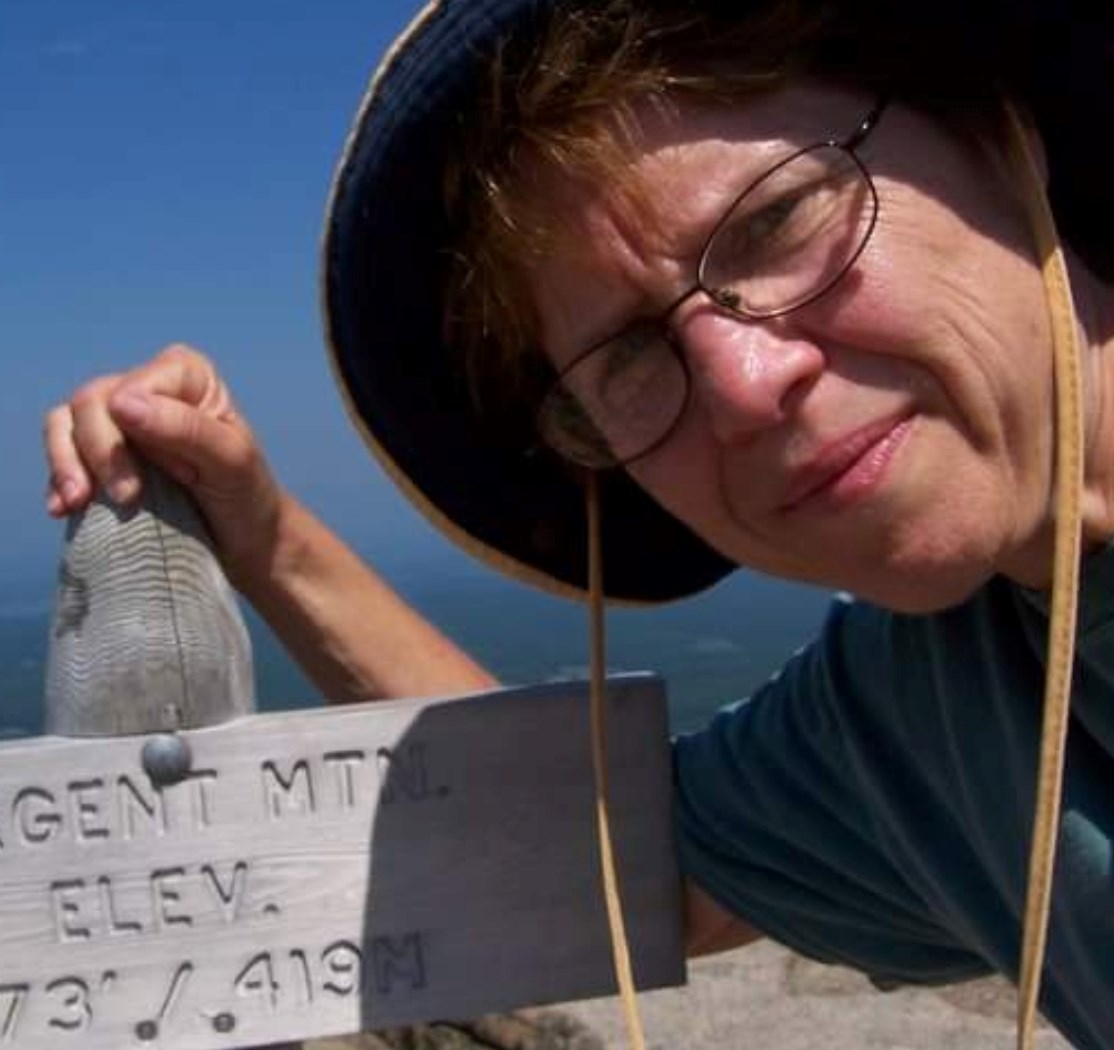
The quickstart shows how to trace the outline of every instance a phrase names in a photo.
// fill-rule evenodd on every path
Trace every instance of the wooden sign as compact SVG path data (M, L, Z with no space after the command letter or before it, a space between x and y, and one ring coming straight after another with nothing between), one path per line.
M492 1011L611 993L614 985L595 834L586 686L554 684L445 701L387 702L254 717L184 734L194 756L191 774L180 783L158 791L142 770L142 736L87 740L48 738L0 744L0 1050L239 1047L441 1018L468 1018ZM656 678L632 675L611 681L609 740L614 832L637 983L645 988L684 982L678 883L671 838L669 765L664 694Z

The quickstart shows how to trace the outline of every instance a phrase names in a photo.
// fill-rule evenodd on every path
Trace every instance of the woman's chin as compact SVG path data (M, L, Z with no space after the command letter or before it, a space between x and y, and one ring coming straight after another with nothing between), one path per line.
M844 578L840 588L896 613L911 615L924 615L936 613L961 605L970 599L994 574L993 562L985 557L922 557L878 562L853 578L853 574L835 574Z
M761 565L739 558L740 563L767 574L835 591L843 591L899 614L920 615L936 613L961 605L972 597L995 573L993 557L980 548L957 550L944 545L885 550L852 552L847 545L832 543L820 564L813 557L795 559L783 552Z

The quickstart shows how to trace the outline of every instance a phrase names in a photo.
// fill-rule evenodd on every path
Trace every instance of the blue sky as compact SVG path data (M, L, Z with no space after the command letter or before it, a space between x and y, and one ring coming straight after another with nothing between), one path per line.
M521 585L498 584L448 545L404 502L370 459L345 417L326 365L317 304L317 246L331 170L377 57L418 9L418 0L257 0L170 2L151 0L0 0L0 447L5 465L0 500L0 614L47 608L63 531L43 510L45 478L40 443L41 419L47 408L94 374L125 369L172 341L191 342L216 358L282 480L418 604L487 658L532 652L546 638L580 655L580 624L565 603L532 604L518 635L496 606ZM726 586L653 619L630 621L634 666L646 666L645 649L681 660L677 674L691 676L693 653L710 666L704 688L720 699L737 696L740 668L755 680L807 634L820 609L816 596L737 576Z
M61 529L44 515L40 423L44 410L86 377L135 364L169 341L188 341L216 357L282 479L348 538L383 562L429 557L446 549L377 472L346 420L326 369L316 297L317 243L331 168L376 58L418 8L417 0L246 0L176 4L143 0L3 0L0 10L0 303L0 444L6 465L0 516L0 604L49 590Z

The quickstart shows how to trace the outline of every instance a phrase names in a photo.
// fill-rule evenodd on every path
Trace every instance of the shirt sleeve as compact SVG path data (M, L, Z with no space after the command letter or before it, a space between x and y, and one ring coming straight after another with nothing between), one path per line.
M990 967L940 922L887 851L890 829L883 834L877 825L878 770L864 774L858 750L852 760L845 745L849 719L855 719L854 733L874 739L886 769L897 771L883 790L901 793L901 756L889 752L891 738L883 722L892 704L865 705L847 692L855 688L846 668L867 666L877 681L889 673L876 636L856 630L848 618L849 604L837 601L819 640L793 658L780 674L748 700L721 711L705 729L674 741L675 803L679 854L683 872L722 906L767 935L812 958L864 970L877 984L942 983L983 975ZM890 801L881 810L888 814L902 811Z

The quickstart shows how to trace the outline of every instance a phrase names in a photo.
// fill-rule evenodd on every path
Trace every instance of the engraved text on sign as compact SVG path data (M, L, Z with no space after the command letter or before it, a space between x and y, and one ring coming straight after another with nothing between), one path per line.
M592 820L585 697L578 687L561 686L495 693L462 701L398 702L253 718L187 734L196 761L188 779L159 791L141 770L142 737L76 741L51 738L0 745L0 1048L228 1047L314 1036L605 993L612 988ZM681 981L676 875L669 836L668 768L663 697L654 680L639 677L614 684L616 817L637 972L645 987Z

